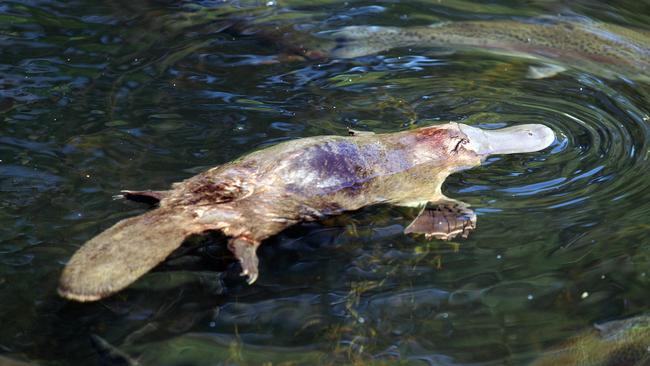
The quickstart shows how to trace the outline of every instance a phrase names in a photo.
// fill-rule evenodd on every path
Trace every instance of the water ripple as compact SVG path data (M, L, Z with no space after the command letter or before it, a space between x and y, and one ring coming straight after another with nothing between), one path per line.
M475 53L420 49L398 49L353 60L290 59L262 30L278 37L356 24L410 25L453 19L483 19L583 10L588 2L540 2L524 8L459 0L440 2L386 2L380 6L357 3L286 1L113 1L83 3L49 0L0 3L0 43L3 57L0 70L0 116L4 124L0 144L0 278L3 351L29 355L44 362L88 364L97 352L89 347L87 332L95 332L147 364L178 363L194 364L283 362L325 364L404 361L431 364L527 364L537 351L596 321L647 311L650 257L648 241L650 133L650 88L631 80L609 80L571 70L549 79L526 80L528 60ZM100 303L79 305L62 301L55 295L56 281L65 262L80 244L117 220L143 212L147 208L111 200L120 189L158 189L254 149L305 136L346 133L346 126L383 132L456 121L491 129L526 123L542 123L553 129L558 137L550 148L536 153L489 157L484 166L451 175L442 189L449 196L469 203L478 215L478 227L467 240L440 242L402 234L417 212L402 208L379 206L291 229L265 242L259 250L261 277L253 287L241 282L238 265L222 252L223 244L206 238L198 248L189 247L127 290ZM615 19L617 10L630 17L638 5L632 1L599 6ZM233 18L250 22L238 35ZM299 47L314 45L299 37ZM646 18L631 21L643 27Z

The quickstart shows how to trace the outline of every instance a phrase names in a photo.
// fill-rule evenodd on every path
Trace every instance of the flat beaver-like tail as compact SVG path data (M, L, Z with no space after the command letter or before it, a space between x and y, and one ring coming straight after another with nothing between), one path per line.
M98 300L124 288L161 262L172 252L179 247L187 236L200 231L199 227L193 224L192 219L187 215L167 209L159 208L139 216L122 220L84 244L72 257L63 271L58 290L60 296L77 301L93 301Z

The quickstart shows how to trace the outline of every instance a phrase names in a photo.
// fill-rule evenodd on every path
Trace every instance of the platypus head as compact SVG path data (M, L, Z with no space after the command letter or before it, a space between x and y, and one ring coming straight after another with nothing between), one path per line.
M555 139L555 134L550 128L540 124L528 124L520 125L494 130L487 130L458 123L458 128L466 136L468 140L463 147L468 150L475 152L479 156L483 157L496 154L506 154L536 152L544 149L551 145Z

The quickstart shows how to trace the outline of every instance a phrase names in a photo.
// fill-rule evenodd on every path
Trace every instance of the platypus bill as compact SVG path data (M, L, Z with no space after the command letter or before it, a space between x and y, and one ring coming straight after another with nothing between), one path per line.
M400 132L377 135L352 131L351 136L317 136L290 141L248 154L232 162L215 167L174 185L167 191L123 191L124 198L158 203L158 207L144 214L123 220L88 241L71 257L62 274L58 291L62 297L79 301L98 300L124 288L161 262L190 235L218 229L229 238L228 247L241 264L242 272L251 284L258 278L258 261L256 250L263 240L301 221L310 221L375 204L386 203L397 205L423 207L416 219L405 229L405 233L422 234L429 238L450 239L459 235L466 237L476 224L476 216L465 204L443 196L440 186L451 173L477 166L489 155L532 152L544 149L554 141L554 132L544 125L522 125L496 130L485 130L457 123L451 123Z

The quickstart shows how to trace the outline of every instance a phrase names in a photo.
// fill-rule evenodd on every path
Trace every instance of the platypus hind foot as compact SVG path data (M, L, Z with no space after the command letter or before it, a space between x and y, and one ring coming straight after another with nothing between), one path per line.
M427 239L434 238L444 240L450 240L459 235L464 238L468 237L470 231L476 228L476 216L474 212L461 202L451 200L434 203L428 203L422 210L417 217L404 231L406 234L411 233L424 234Z
M248 276L247 281L249 285L254 283L258 277L258 264L259 262L256 254L256 250L259 245L259 243L251 241L245 238L240 237L231 239L228 245L229 249L240 262L242 269L241 276Z

